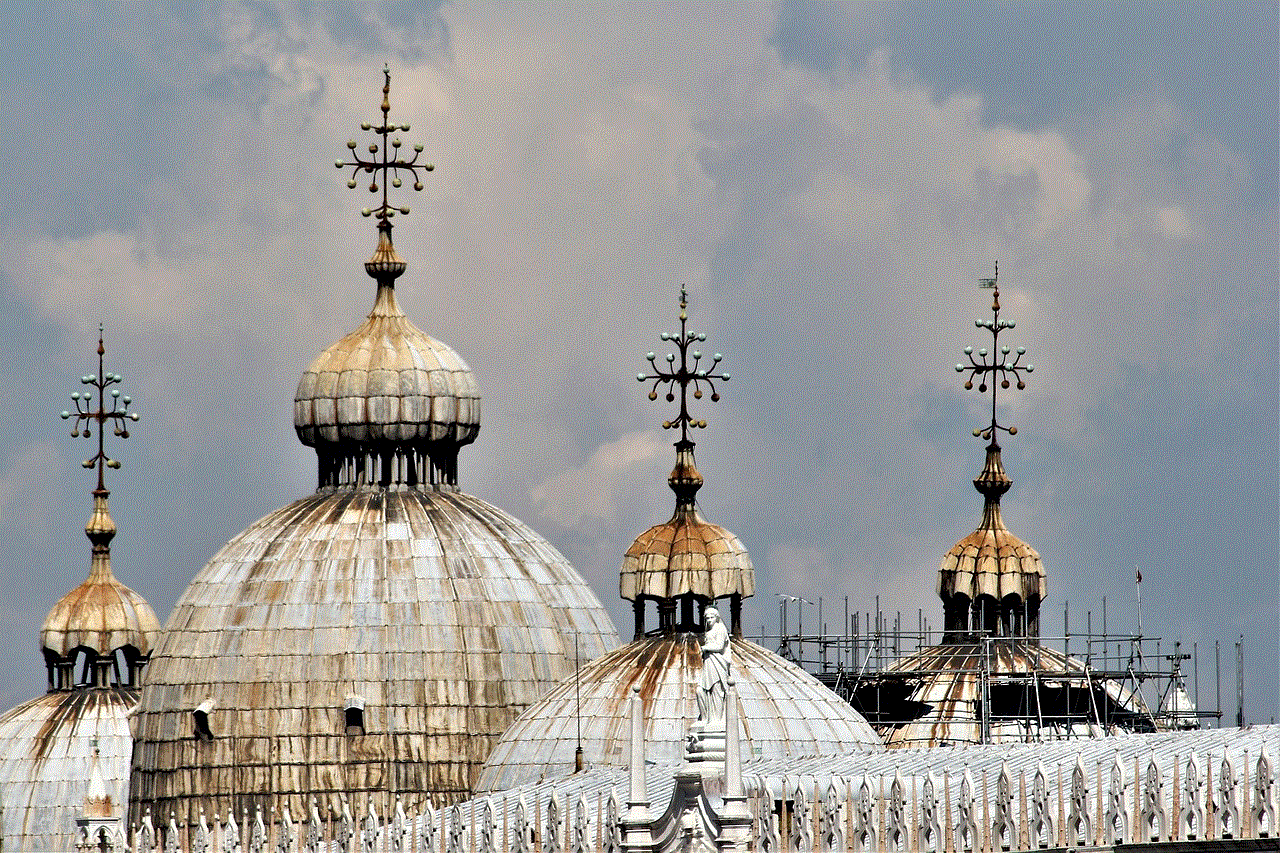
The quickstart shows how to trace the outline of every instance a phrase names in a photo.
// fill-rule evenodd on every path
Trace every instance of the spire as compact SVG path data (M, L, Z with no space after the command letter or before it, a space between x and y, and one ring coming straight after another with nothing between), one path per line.
M335 164L338 169L351 168L348 188L355 188L358 184L357 175L362 172L370 176L369 193L380 194L381 202L377 207L362 209L362 216L377 218L379 238L374 254L365 265L367 273L383 286L390 287L408 266L396 253L391 238L392 220L397 213L407 215L411 211L408 205L395 206L390 202L389 187L400 188L405 177L413 177L413 190L421 191L423 186L419 172L431 172L435 168L432 163L417 163L424 146L414 143L412 158L407 160L401 156L402 140L391 135L399 131L409 132L410 123L389 122L390 70L384 65L383 99L381 104L382 122L376 126L364 121L360 128L377 136L382 141L370 143L367 148L370 158L364 159L358 153L356 140L347 141L351 160L338 159Z
M474 440L479 430L480 396L475 379L465 361L447 345L428 336L410 322L397 303L393 284L408 267L392 243L392 219L410 212L408 205L394 205L389 194L411 180L414 191L423 190L422 173L433 171L434 165L420 161L423 145L414 144L412 156L402 156L403 142L395 133L411 130L409 124L390 121L390 71L384 67L380 124L362 123L360 128L375 135L365 154L357 153L357 142L348 141L349 159L337 159L336 167L349 170L348 187L354 188L367 176L367 189L380 197L379 205L361 211L378 222L376 251L363 266L378 285L374 305L364 324L320 354L301 376L294 400L294 424L300 440L317 451L319 488L436 488L457 490L457 450Z
M692 430L706 427L707 422L690 414L690 397L698 401L709 391L712 402L720 399L715 383L729 380L729 375L716 369L724 356L716 352L704 367L702 352L692 348L707 337L687 328L688 291L681 289L679 333L662 332L659 339L673 343L677 351L665 355L666 367L660 367L655 352L646 354L652 372L637 374L638 382L652 382L648 398L655 401L663 388L666 402L680 401L677 417L663 422L663 429L680 429L680 438L675 443L677 461L667 481L677 497L675 512L668 522L651 528L636 539L626 553L620 576L620 594L634 603L637 637L644 635L644 601L657 601L661 631L695 631L701 620L693 614L695 601L705 605L720 598L731 597L731 625L735 634L740 633L740 599L754 594L754 571L745 547L731 532L706 521L698 514L696 496L704 481L694 463ZM677 617L677 603L683 606Z
M108 505L109 490L105 489L104 472L106 468L119 469L121 463L105 454L105 433L107 425L111 424L114 434L123 440L129 437L128 422L138 422L138 412L128 412L132 400L130 396L121 396L120 389L114 387L123 380L119 374L105 372L103 368L105 349L103 341L103 328L100 323L97 352L99 364L98 373L81 377L81 383L97 391L97 408L93 408L93 391L73 392L72 398L76 406L76 412L62 411L61 418L75 420L71 436L90 438L97 434L97 453L82 463L84 468L97 468L97 483L94 492L94 510L84 530L93 547L93 557L91 579L112 579L110 564L110 544L116 533L116 527L110 515ZM109 411L106 402L109 395L111 399Z
M976 531L954 546L944 558L939 577L939 593L944 603L944 622L947 641L960 642L976 632L1016 636L1037 636L1039 604L1044 594L1044 569L1038 554L1006 529L1001 516L1000 499L1013 486L1002 466L998 432L1016 435L1018 428L998 422L997 391L1014 386L1025 389L1024 375L1034 371L1032 364L1023 364L1024 347L1013 349L999 341L1001 332L1015 328L1015 322L1001 319L997 263L994 277L981 280L981 287L993 290L991 319L976 319L974 327L986 329L991 335L991 348L964 348L969 364L955 364L956 372L968 374L963 388L991 394L991 411L989 423L973 430L973 435L987 440L985 466L972 484L984 498L983 517Z
M107 687L110 677L107 670L116 667L115 652L124 648L129 672L116 672L115 681L123 686L136 686L139 669L145 664L160 626L147 601L113 577L109 548L117 530L108 507L109 490L105 486L104 469L120 469L119 461L106 455L105 433L109 426L120 440L129 438L128 423L140 420L137 412L130 412L131 397L120 393L121 375L104 371L104 347L101 324L97 349L99 372L81 377L81 383L90 389L72 394L76 411L62 411L62 419L75 419L71 436L92 439L96 431L97 453L84 461L83 466L98 471L93 497L93 511L84 531L92 545L90 574L87 580L60 600L47 616L40 635L49 671L49 689L70 689L73 685ZM89 650L78 682L73 667L83 650Z

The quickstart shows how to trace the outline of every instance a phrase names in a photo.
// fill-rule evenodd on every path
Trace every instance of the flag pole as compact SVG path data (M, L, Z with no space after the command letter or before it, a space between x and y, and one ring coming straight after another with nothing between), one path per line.
M1141 601L1141 589L1142 575L1139 568L1135 566L1136 601L1137 605L1136 609L1137 615L1137 631L1139 642L1142 638Z

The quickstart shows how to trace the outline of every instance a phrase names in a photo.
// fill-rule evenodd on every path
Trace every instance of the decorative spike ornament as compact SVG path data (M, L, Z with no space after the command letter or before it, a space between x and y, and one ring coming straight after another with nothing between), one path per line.
M92 391L72 393L72 398L76 407L75 412L63 411L60 416L64 419L75 419L71 436L92 438L96 424L98 452L82 463L85 468L97 468L98 478L95 493L107 494L104 482L104 468L119 469L120 462L105 454L104 434L106 425L111 424L115 435L122 439L129 438L128 422L138 422L140 415L136 412L129 412L132 397L120 394L120 389L113 387L121 383L122 377L118 374L104 372L103 359L105 351L103 340L103 328L100 323L97 352L99 364L99 373L81 377L81 383L97 391L97 404L94 408ZM110 396L110 409L106 407Z
M687 330L687 290L682 287L680 306L680 333L661 333L660 340L672 342L677 347L679 362L676 366L676 353L668 353L664 359L671 367L665 369L658 366L656 353L650 352L646 356L653 372L637 374L637 381L652 383L648 399L657 400L661 386L666 386L665 398L667 402L675 402L678 390L680 405L679 413L674 419L663 422L663 429L680 429L681 437L677 447L695 445L688 436L691 429L705 428L708 422L693 417L689 410L690 388L694 399L702 399L705 389L709 391L711 401L716 402L721 398L714 384L718 381L728 381L731 377L726 373L716 371L723 357L720 353L712 354L709 365L703 367L704 354L698 350L691 350L692 346L707 339L705 334Z
M993 289L992 320L975 319L975 327L988 329L992 336L991 350L984 348L978 349L976 359L972 347L966 347L964 352L970 363L956 363L955 368L958 373L969 373L963 387L967 390L973 389L976 380L979 393L991 392L991 420L988 426L973 429L973 435L989 441L997 447L996 433L1003 430L1010 435L1017 435L1017 427L998 424L996 407L997 387L1008 390L1013 383L1020 390L1025 388L1024 375L1034 371L1034 365L1021 363L1026 349L1018 347L1010 360L1010 347L1000 344L999 338L1001 331L1015 328L1015 322L1000 319L1000 309L997 262L995 270L995 277L981 280L981 287Z
M361 172L371 176L368 190L372 193L381 193L381 203L376 207L362 209L362 215L376 217L380 227L398 214L408 214L410 210L407 205L396 206L389 202L388 187L400 188L404 177L413 177L413 190L420 192L423 188L420 172L434 171L433 163L418 161L423 149L421 144L414 144L412 157L406 160L401 155L402 140L389 137L393 132L411 130L408 123L396 124L389 121L390 67L384 66L383 100L381 104L382 122L375 126L366 121L361 124L361 129L377 135L381 141L368 144L368 151L371 157L366 159L357 154L357 143L353 140L347 142L351 160L338 159L335 164L338 169L351 169L347 187L354 188L359 184L357 177Z

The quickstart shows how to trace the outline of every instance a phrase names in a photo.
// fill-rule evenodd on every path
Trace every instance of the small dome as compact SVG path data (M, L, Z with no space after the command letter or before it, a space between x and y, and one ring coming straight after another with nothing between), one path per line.
M952 547L943 558L939 569L937 591L944 604L944 642L968 642L978 633L1033 637L1039 635L1039 611L1046 594L1045 568L1038 553L1006 528L1002 519L1000 498L1012 485L1002 466L999 446L992 442L987 448L983 472L973 481L975 488L985 497L982 518L977 529Z
M23 703L0 716L0 802L3 806L1 842L6 852L76 850L76 821L85 805L96 742L99 758L99 772L114 813L123 818L132 745L127 717L137 703L138 691L132 687L52 692Z
M149 654L161 630L156 615L144 598L107 572L103 577L96 573L61 599L50 611L41 632L41 646L65 658L78 648L89 648L100 656L106 656L123 647L132 647L143 655Z
M109 544L117 529L108 512L106 494L95 494L94 512L85 530L93 545L90 577L55 604L46 618L41 633L41 644L46 653L67 659L78 649L88 649L100 657L108 657L123 648L131 648L142 658L149 654L159 634L160 628L156 614L143 597L116 579L112 572L109 555Z
M679 445L677 462L668 480L677 497L676 509L671 520L650 528L638 537L625 554L620 573L620 596L636 602L643 598L672 599L690 594L706 601L737 595L745 598L754 595L754 571L748 552L736 535L702 518L696 507L695 496L703 481L694 464L691 445Z
M995 524L981 527L954 545L943 558L939 574L939 594L943 596L963 594L974 600L983 595L1001 600L1010 595L1016 595L1025 601L1034 598L1044 599L1046 588L1044 567L1038 552L1006 529L997 516Z
M396 456L411 457L410 467L424 459L434 464L433 474L423 479L456 483L456 451L475 440L480 426L480 397L476 380L467 364L453 349L422 332L400 310L392 283L405 264L398 260L387 229L380 232L379 246L365 268L379 280L375 303L365 323L320 354L301 375L294 400L294 425L300 440L317 451L321 459L321 485L335 485L349 475L338 470L343 461Z
M642 596L670 598L689 593L711 600L736 594L745 597L754 595L754 574L749 555L739 538L722 527L704 520L695 508L679 512L669 521L651 528L640 535L625 554L620 575L621 597L633 601Z
M483 768L475 790L481 792L504 790L543 779L563 778L573 773L579 724L585 760L589 766L625 766L628 759L629 727L628 704L633 685L639 685L643 708L647 760L659 763L683 761L689 725L697 719L696 692L702 665L698 635L682 632L636 640L591 662L522 714L505 732ZM754 643L734 637L732 644L733 674L741 707L740 720L744 754L756 758L780 758L846 752L871 752L883 749L880 738L854 709L803 669Z

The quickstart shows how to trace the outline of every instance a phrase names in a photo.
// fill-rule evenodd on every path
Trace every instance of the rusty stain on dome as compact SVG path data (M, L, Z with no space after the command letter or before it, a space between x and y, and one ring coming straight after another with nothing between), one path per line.
M682 761L689 724L697 717L694 694L702 664L697 634L678 632L636 640L585 665L573 679L568 679L519 717L498 741L477 782L477 792L504 790L544 778L555 779L572 774L579 722L585 758L590 766L625 766L630 722L626 710L633 687L638 687L645 721L646 760L662 763ZM742 734L754 757L780 758L841 752L867 753L883 750L882 742L867 722L847 703L799 666L756 644L737 638L733 639L733 673L742 709L739 719Z

